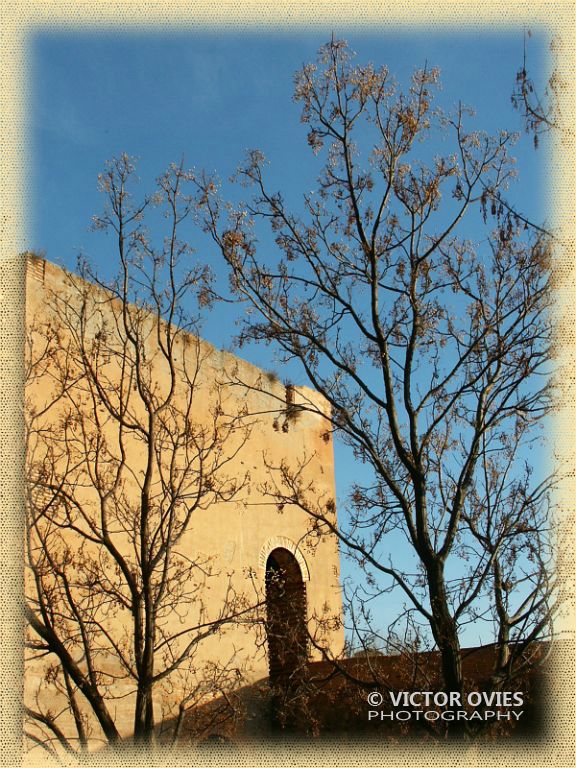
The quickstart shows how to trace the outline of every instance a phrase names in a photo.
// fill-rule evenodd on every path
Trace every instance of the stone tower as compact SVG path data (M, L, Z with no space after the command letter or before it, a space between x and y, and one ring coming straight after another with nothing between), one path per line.
M248 427L240 439L233 435L221 446L219 460L229 478L241 479L238 492L200 505L178 545L182 558L204 563L204 576L198 581L196 598L180 602L175 597L172 614L163 616L165 631L177 636L191 621L199 626L217 622L221 606L233 595L238 601L240 619L222 623L217 632L209 633L195 647L192 661L182 664L183 674L155 686L154 701L157 720L164 711L169 718L197 683L197 700L202 700L202 685L218 666L234 669L245 684L283 673L297 649L312 660L321 658L318 650L305 640L306 628L314 634L321 620L329 618L318 639L335 654L343 648L338 542L335 536L312 525L309 514L294 504L279 502L273 491L281 481L281 468L291 468L318 504L335 516L333 441L324 414L328 406L320 396L306 387L288 387L257 368L196 338L180 337L183 359L187 348L203 363L195 372L198 395L192 419L208 428L214 425L215 388L226 381L218 414L242 414ZM33 461L46 461L46 447L53 438L58 452L55 475L36 498L49 507L58 493L56 480L66 456L74 463L74 446L62 451L58 441L71 422L64 423L62 400L54 401L54 365L62 375L63 357L73 348L74 326L63 322L58 303L71 307L80 295L99 306L86 333L102 333L98 323L112 320L118 306L108 298L102 302L103 291L43 259L31 255L27 257L26 284L26 321L29 359L43 360L27 383L26 398L29 419L33 417L41 438L28 453L30 477L36 477ZM134 682L126 671L130 662L129 611L115 608L101 614L102 625L127 656L125 665L106 651L96 652L97 676L122 737L133 734ZM65 687L71 682L59 676L57 654L30 652L26 661L25 692L27 706L35 710L65 711ZM90 485L89 468L75 475L74 492L87 509L99 509L98 492ZM70 547L70 562L79 550L72 513L66 511L68 523L58 531L58 546ZM124 459L134 477L138 475L143 447L134 439ZM296 627L297 641L283 641L280 618L284 605L289 607L290 624ZM129 550L133 543L124 516L123 531L117 523L112 546ZM115 563L107 556L101 558L103 574L93 573L93 589L98 592ZM26 583L28 603L39 613L34 573L28 568ZM76 700L91 721L92 737L97 744L100 727L79 691ZM138 485L123 480L122 498L130 509L130 493L137 495ZM160 386L170 374L160 356L154 371ZM61 727L73 731L73 708L68 707L59 720ZM71 643L75 662L89 675L79 643ZM82 402L82 378L70 385L71 401ZM116 432L104 425L101 430L109 445L117 439ZM97 562L90 554L91 543L81 545L84 561ZM106 375L107 386L114 386L113 368ZM57 351L44 356L48 343ZM89 595L83 595L79 602L89 604ZM162 639L156 642L162 652Z

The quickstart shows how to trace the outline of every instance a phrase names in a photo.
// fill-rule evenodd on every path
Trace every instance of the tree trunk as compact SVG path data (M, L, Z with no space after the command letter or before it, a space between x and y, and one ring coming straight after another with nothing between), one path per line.
M451 615L448 604L442 563L437 562L427 569L430 588L430 595L433 620L431 624L434 637L440 653L442 675L445 692L459 692L461 699L463 692L463 679L460 646L456 623ZM450 736L460 736L465 731L463 722L456 719L450 725L448 732ZM451 709L457 710L462 707L456 706Z
M151 744L153 738L154 721L153 702L153 692L152 685L148 683L138 685L136 700L134 726L134 742L139 743Z

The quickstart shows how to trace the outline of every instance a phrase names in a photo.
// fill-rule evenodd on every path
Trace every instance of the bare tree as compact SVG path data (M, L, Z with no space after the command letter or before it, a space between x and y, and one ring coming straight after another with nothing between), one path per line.
M249 434L249 426L237 409L231 415L208 348L197 336L198 319L193 312L195 296L201 308L209 297L211 274L206 266L189 267L190 248L179 236L183 225L190 220L195 206L187 191L191 176L180 166L173 166L159 180L155 195L136 204L130 193L134 167L127 155L111 162L99 180L106 202L105 212L94 220L95 227L113 234L116 250L117 275L106 282L85 262L80 263L80 277L70 274L35 317L28 339L27 421L28 425L27 571L28 669L27 733L31 742L53 752L84 750L100 740L111 745L132 733L135 742L152 743L158 720L158 702L162 703L161 721L176 717L176 737L184 711L208 694L237 685L242 670L226 659L203 661L196 655L204 639L247 617L251 606L224 575L208 601L207 591L220 574L211 554L199 551L194 539L194 518L214 503L227 503L239 495L247 479L233 465ZM144 227L144 217L164 214L168 232L158 249ZM124 714L132 710L132 725Z
M528 42L532 36L531 31L527 30L524 35L524 47L522 67L517 71L515 85L511 98L512 104L522 115L526 132L532 134L535 148L539 145L540 137L552 131L570 135L571 129L566 123L562 113L562 104L567 85L560 74L557 62L543 87L539 88L535 83L532 69L529 64L528 49ZM550 43L551 52L555 57L561 44L560 38L556 37Z
M315 155L326 153L315 192L303 194L303 213L291 213L280 193L270 191L264 177L265 158L253 150L239 171L239 180L254 192L251 201L239 207L224 206L214 179L199 178L206 228L230 266L232 291L251 306L239 341L272 343L284 360L299 362L311 385L331 403L326 427L351 448L359 467L340 526L333 522L334 499L319 498L312 480L282 464L272 468L268 492L280 503L305 508L318 532L331 530L364 569L367 581L355 593L355 616L363 615L372 634L383 631L361 607L391 592L404 598L403 623L417 628L415 635L439 650L443 685L447 691L464 691L460 636L469 623L489 629L496 647L492 682L515 677L530 664L530 648L550 631L554 598L549 507L553 478L526 465L528 446L538 439L540 424L550 408L550 239L544 229L527 226L499 197L515 174L509 152L515 137L503 130L496 137L467 128L468 110L461 105L450 115L433 104L439 71L428 68L416 70L407 90L400 89L385 67L355 65L345 42L333 40L321 49L317 61L296 73L294 99L303 105L302 121L309 126L308 142ZM398 617L389 617L396 638L403 636ZM268 222L273 240L259 228Z

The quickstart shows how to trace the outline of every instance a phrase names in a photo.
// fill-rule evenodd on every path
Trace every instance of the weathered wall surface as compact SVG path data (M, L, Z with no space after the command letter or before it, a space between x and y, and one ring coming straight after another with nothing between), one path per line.
M280 409L287 401L321 410L327 406L313 390L298 387L287 392L285 386L244 361L189 336L178 343L203 360L196 377L192 417L199 425L214 426L214 406L219 397L222 419L244 413L243 424L249 424L249 433L232 433L222 450L231 454L222 471L243 481L243 486L231 501L216 501L196 510L189 529L180 543L180 550L192 558L210 561L211 576L205 577L198 605L191 604L168 617L166 626L173 631L190 621L215 619L230 588L249 602L264 600L266 558L275 547L283 547L295 554L306 583L307 611L311 629L316 616L341 617L338 545L335 536L312 534L308 513L290 504L281 505L269 494L279 479L278 470L283 463L295 469L304 464L300 478L318 504L335 512L334 464L332 438L320 413L302 411L288 420ZM262 633L249 620L230 624L220 635L206 638L197 647L190 672L201 675L203 667L215 661L241 667L248 682L267 676L267 652ZM26 328L40 327L47 319L57 328L59 322L52 309L55 296L64 297L71 293L68 275L54 264L29 256L26 291ZM28 403L37 408L47 405L52 384L46 368L44 374L30 383L27 392ZM26 685L28 703L33 701L46 667L44 661L27 664ZM115 703L116 718L124 735L131 732L132 695ZM338 653L344 644L342 626L331 629L329 640L332 652ZM144 447L134 443L129 460L136 475L143 460ZM57 432L60 407L57 403L44 416L44 425ZM160 388L170 372L159 356L155 370ZM118 533L119 546L131 547L130 536ZM160 692L157 696L178 699L179 690ZM86 487L84 492L88 508L95 490ZM50 688L44 684L40 704L46 703ZM124 680L122 690L130 695L131 680ZM105 373L112 382L115 374L113 366ZM320 659L319 653L311 649L311 659ZM137 484L125 491L137 494ZM166 702L158 701L158 714ZM214 382L227 383L217 388Z

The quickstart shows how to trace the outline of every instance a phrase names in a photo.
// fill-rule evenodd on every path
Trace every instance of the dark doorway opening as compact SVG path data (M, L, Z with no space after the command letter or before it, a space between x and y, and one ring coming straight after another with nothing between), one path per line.
M274 722L282 727L291 727L295 725L302 708L307 669L307 648L306 597L305 586L300 568L294 555L286 549L277 548L270 553L266 566L266 585L267 629L269 664L269 676L272 693L273 717Z

